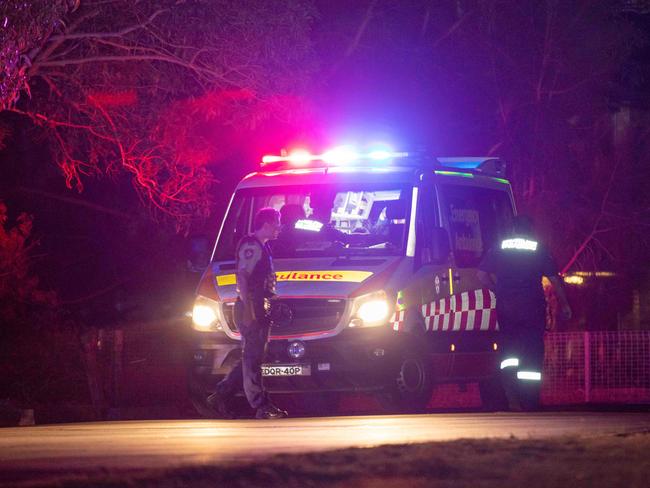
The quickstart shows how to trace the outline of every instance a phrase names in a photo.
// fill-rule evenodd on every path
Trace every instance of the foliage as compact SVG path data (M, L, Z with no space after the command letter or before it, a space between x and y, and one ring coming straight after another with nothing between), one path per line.
M494 155L505 158L520 212L532 213L564 269L586 268L639 270L635 263L647 258L650 201L641 184L650 176L646 161L650 151L647 141L648 99L650 76L646 61L635 58L650 48L637 15L647 11L647 2L609 0L600 2L542 0L452 0L434 3L421 0L407 0L398 4L382 0L359 3L353 14L327 28L318 44L336 67L330 74L333 83L350 84L348 79L361 78L351 97L363 95L389 115L379 113L385 119L398 119L406 137L436 153ZM402 92L397 110L386 94ZM373 95L367 96L380 76L384 76Z
M8 323L16 316L18 307L22 304L31 305L53 304L56 300L53 293L41 290L38 279L33 272L30 254L36 242L30 241L32 225L32 217L24 212L19 214L13 227L9 227L7 206L0 200L0 315Z
M1 107L28 116L45 133L68 186L82 190L84 176L126 173L132 175L133 185L144 203L151 206L157 214L169 216L184 230L197 218L204 218L210 211L210 189L215 180L210 164L223 160L219 138L233 129L246 132L263 120L282 114L282 96L294 97L311 71L309 33L314 12L309 1L220 0L170 1L85 0L77 3L12 0L4 3L0 12L5 24L2 56L10 68L1 80Z

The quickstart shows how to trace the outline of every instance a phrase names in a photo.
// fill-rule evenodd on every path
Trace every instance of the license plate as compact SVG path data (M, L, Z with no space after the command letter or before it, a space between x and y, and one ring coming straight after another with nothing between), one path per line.
M309 376L311 372L311 368L310 365L262 365L262 376Z

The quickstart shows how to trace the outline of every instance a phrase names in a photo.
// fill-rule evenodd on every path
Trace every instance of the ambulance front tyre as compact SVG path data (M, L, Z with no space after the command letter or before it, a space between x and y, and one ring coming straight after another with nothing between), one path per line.
M192 373L190 373L188 380L189 399L196 412L203 417L208 418L214 418L215 414L213 409L206 404L207 397L213 392L203 382Z
M405 351L396 361L389 384L386 388L378 397L381 405L389 411L397 411L403 413L414 413L423 412L427 407L433 391L433 375L431 369L431 364L425 351Z

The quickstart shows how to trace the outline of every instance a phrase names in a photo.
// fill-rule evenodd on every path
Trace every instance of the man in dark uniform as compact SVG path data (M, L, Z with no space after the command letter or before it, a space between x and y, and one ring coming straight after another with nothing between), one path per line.
M256 213L254 220L254 233L244 237L239 242L236 253L236 275L238 297L235 307L235 321L242 338L242 358L222 381L217 385L215 393L208 398L208 403L224 417L233 417L228 407L228 401L238 391L243 390L251 407L256 410L256 418L270 419L287 417L287 412L272 404L262 384L261 366L267 346L270 326L270 300L274 297L276 279L269 247L269 241L277 238L280 228L280 214L274 208L263 208Z
M517 216L514 220L514 234L501 241L497 247L488 251L479 266L478 277L484 285L495 291L498 323L503 339L501 368L506 392L511 400L518 399L522 408L533 409L538 405L544 352L543 336L546 324L546 304L541 277L546 276L551 282L560 302L562 318L569 320L571 312L555 263L546 248L535 238L531 219L524 216Z

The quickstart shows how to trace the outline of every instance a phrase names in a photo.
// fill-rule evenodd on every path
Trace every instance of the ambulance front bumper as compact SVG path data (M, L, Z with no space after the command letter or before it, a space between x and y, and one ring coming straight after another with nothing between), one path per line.
M275 393L284 393L318 391L371 391L383 389L391 380L396 358L400 355L399 343L394 332L388 329L346 330L336 336L312 341L271 340L263 363L267 368L264 372L274 374L290 374L284 376L264 376L264 384L268 391ZM195 346L192 359L192 375L194 380L203 383L208 390L212 387L232 369L241 356L241 344L237 341L233 341L222 335L207 341L204 336ZM293 350L305 348L302 357L292 357L289 352L290 346L298 341L302 347L294 346ZM298 365L302 368L290 368ZM299 370L300 374L291 374Z

